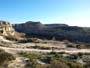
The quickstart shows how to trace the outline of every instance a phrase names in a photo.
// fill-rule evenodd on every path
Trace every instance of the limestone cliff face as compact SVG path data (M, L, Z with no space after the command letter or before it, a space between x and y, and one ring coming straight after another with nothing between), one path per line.
M36 22L28 21L25 23L19 24L15 24L14 27L15 29L22 32L22 31L27 33L30 32L30 34L33 30L33 32L38 31L42 31L43 33L45 29L46 31L49 30L58 29L60 27L68 27L68 25L64 24L43 24L40 22Z
M41 24L40 22L36 22L28 21L28 22L20 24L15 24L14 27L16 31L25 33L30 36L35 37L37 37L47 39L52 39L54 36L56 40L66 40L66 39L70 41L75 41L86 42L90 42L90 28L79 27L75 26L69 26L65 24Z
M14 35L14 30L12 26L13 25L8 22L4 21L0 21L0 35L8 36L9 35Z
M20 24L15 24L14 27L16 31L17 31L17 30L22 32L22 31L26 33L36 32L44 29L46 26L40 23L41 22L36 22L28 21L28 22Z

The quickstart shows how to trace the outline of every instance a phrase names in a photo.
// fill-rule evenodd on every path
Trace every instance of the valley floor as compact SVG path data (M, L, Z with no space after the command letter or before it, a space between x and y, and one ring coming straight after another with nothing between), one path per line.
M4 39L6 38L0 37L0 49L4 50L4 51L13 55L13 57L14 55L16 59L11 61L8 65L9 66L15 68L23 68L28 62L25 61L29 60L29 62L34 61L34 63L37 62L39 64L44 65L48 65L48 64L50 65L51 60L49 59L54 58L54 60L56 60L55 58L59 59L61 61L62 61L61 59L63 59L64 64L65 62L67 66L68 62L66 62L68 58L70 61L69 65L70 64L74 64L72 63L79 65L76 63L79 63L83 65L84 65L84 64L83 57L85 53L86 57L88 55L89 57L90 53L90 49L88 48L89 49L85 48L80 49L73 47L67 47L67 44L65 42L55 41L50 41L52 40L48 41L48 39L46 43L46 41L42 43L32 43L34 42L23 43L15 42ZM89 59L87 60L86 58L88 57L84 58L86 61L85 61L86 63ZM34 57L38 57L38 56L35 55L38 54L39 56L39 59L37 58ZM54 63L58 64L56 63L59 62L57 59L57 62ZM48 63L46 62L45 61L45 60L49 62ZM76 45L74 44L73 44L71 45ZM29 68L27 67L26 67L24 68ZM40 52L40 56L39 54ZM81 56L82 54L82 58ZM35 59L35 61L33 60ZM64 68L63 66L62 68ZM80 68L79 66L78 68ZM19 56L20 55L22 56ZM19 66L21 67L18 67Z

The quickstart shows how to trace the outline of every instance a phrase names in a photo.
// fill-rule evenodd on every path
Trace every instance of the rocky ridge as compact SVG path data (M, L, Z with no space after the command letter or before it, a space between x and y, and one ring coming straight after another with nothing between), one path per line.
M37 22L27 21L29 22L19 24L15 24L14 27L14 28L16 31L25 33L30 37L36 37L46 39L52 39L53 37L57 40L66 40L72 41L76 42L74 41L79 42L90 42L90 28L89 27L85 27L71 26L64 24L42 24L41 22Z

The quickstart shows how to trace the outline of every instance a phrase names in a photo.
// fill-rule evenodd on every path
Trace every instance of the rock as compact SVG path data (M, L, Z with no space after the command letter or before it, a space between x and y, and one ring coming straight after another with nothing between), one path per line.
M27 63L28 58L21 57L17 57L15 61L14 59L13 61L9 63L8 67L11 68L25 68L25 66Z
M45 39L50 39L51 40L54 36L55 40L66 40L74 42L78 42L76 41L81 42L90 42L90 29L88 26L87 28L85 27L69 26L65 24L41 24L40 22L36 22L28 21L28 22L20 24L16 24L13 26L16 31L26 33L26 35L30 36L31 37L35 37Z
M8 36L9 35L14 35L14 28L13 30L12 24L8 23L10 22L4 21L0 21L0 35Z

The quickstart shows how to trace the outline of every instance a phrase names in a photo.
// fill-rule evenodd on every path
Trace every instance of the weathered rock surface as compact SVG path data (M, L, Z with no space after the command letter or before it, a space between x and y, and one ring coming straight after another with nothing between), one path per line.
M27 60L29 59L22 57L17 57L16 60L14 60L11 62L10 63L8 66L8 68L26 68L25 65L27 64Z
M87 28L83 27L71 26L69 26L65 24L41 24L40 22L36 22L28 21L28 22L20 24L15 24L14 26L15 30L19 32L23 32L32 37L37 37L47 39L52 39L54 36L56 40L66 40L73 41L86 42L90 42L90 29L88 26Z
M14 35L14 28L13 30L12 24L8 23L10 22L4 21L0 21L0 35L8 36L9 35Z

